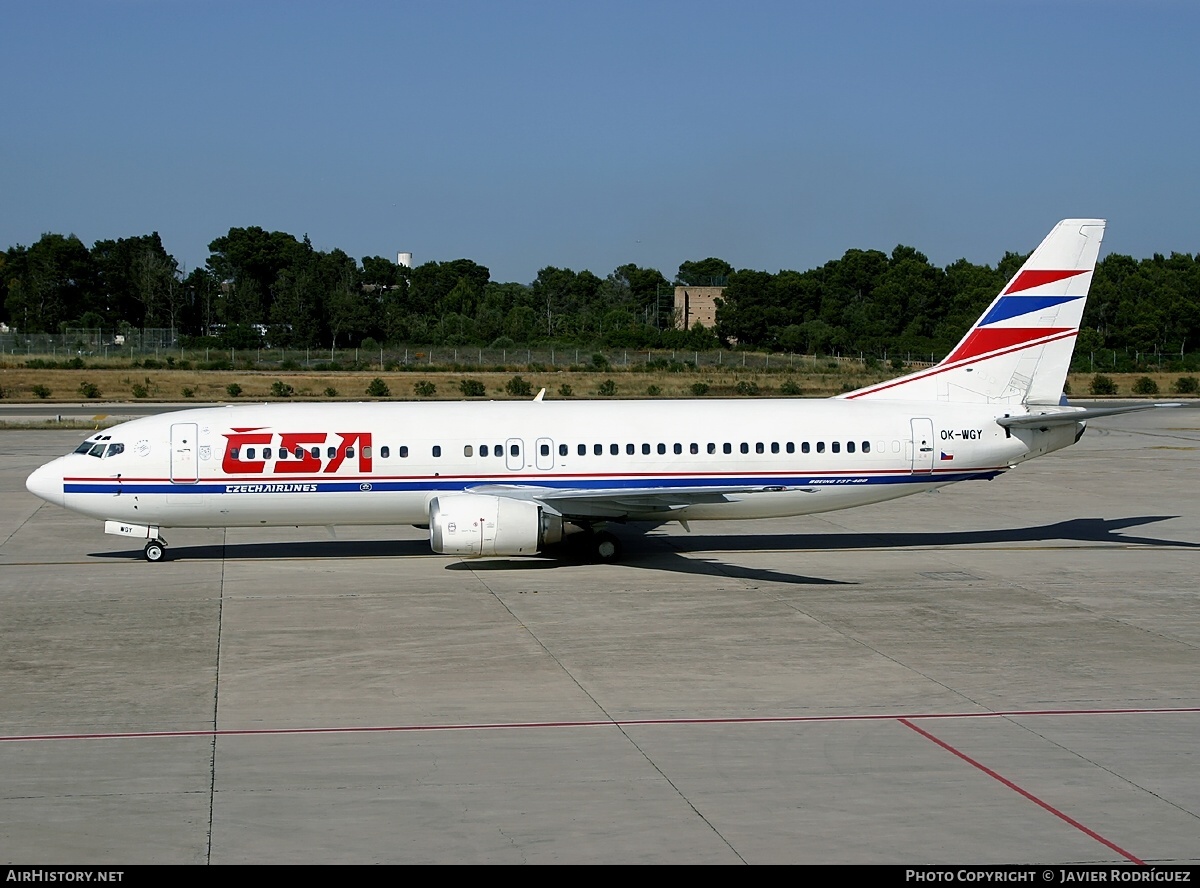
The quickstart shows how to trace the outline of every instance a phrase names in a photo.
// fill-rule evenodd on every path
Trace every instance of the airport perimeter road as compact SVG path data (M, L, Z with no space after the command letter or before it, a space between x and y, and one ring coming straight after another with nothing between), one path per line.
M413 528L280 529L170 532L172 561L150 565L124 540L26 493L24 476L81 439L82 432L0 431L0 853L10 863L398 863L1193 863L1200 861L1200 410L1180 409L1096 421L1078 445L990 481L816 518L623 531L627 561L615 566L567 564L544 558L467 561L430 554L424 532Z

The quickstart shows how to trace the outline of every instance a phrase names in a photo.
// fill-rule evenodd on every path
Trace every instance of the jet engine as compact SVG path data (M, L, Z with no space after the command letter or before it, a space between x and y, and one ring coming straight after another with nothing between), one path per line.
M432 549L437 553L474 557L501 555L531 555L540 551L547 545L559 542L564 534L562 516L550 513L536 503L496 496L468 494L451 494L436 497L430 501L430 540Z

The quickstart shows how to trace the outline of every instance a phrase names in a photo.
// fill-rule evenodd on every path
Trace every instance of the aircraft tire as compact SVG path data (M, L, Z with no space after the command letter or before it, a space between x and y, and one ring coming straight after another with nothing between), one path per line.
M143 553L146 560L153 563L164 560L166 553L164 545L157 541L150 541L146 546Z
M622 553L622 548L619 538L605 530L595 534L591 541L592 556L597 563L614 563L620 560Z

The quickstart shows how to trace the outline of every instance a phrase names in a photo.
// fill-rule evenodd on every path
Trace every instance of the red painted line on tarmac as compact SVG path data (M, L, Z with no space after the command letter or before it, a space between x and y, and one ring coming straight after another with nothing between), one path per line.
M136 739L157 738L277 736L324 734L405 733L451 731L518 730L572 728L692 725L732 725L852 722L856 721L927 720L1068 716L1175 714L1200 714L1200 707L1169 708L1017 710L967 713L924 713L884 714L673 718L447 724L239 729L214 729L47 734L33 735L0 735L0 742Z
M1134 863L1145 866L1145 862L1058 809L953 746L914 724L906 718L899 718L899 722L1019 794L1060 819Z

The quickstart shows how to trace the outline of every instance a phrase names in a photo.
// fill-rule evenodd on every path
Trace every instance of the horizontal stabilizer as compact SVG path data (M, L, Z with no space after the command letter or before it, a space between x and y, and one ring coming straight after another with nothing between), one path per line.
M1181 407L1180 403L1156 403L1104 408L1081 408L999 418L996 423L1005 428L1043 428L1051 426L1073 423L1090 419L1160 408Z

